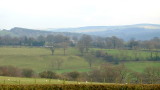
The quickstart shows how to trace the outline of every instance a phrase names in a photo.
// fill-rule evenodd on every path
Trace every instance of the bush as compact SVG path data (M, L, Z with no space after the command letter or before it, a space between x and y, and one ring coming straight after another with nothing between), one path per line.
M57 79L58 77L58 76L55 72L49 71L44 71L40 73L39 72L39 76L42 78L44 78Z
M34 71L31 69L26 69L28 68L22 70L22 76L27 77L32 77L34 75Z
M0 75L3 76L11 76L16 77L21 76L21 70L15 67L11 66L0 66Z
M76 71L71 72L67 73L67 76L72 80L77 80L77 79L80 75L80 73Z

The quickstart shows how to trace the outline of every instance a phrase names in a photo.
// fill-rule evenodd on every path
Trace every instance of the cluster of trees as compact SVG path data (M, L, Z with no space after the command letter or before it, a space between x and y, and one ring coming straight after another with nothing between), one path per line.
M25 37L27 36L21 37L12 37L8 35L4 36L0 36L0 45L2 46L6 45L6 46L10 45L15 46L15 45L20 46L41 46L45 45L45 41L40 37L44 37L42 36L40 36L36 39L32 37Z
M87 35L83 35L80 37L75 37L77 36L72 37L68 37L63 35L57 34L59 35L49 35L45 36L31 37L21 36L23 37L12 37L8 35L2 36L0 36L0 45L16 45L33 46L39 46L52 45L53 47L53 43L65 48L68 45L74 47L72 46L77 46L82 54L89 51L89 47L103 48L112 49L117 49L121 48L121 49L125 48L130 49L137 49L141 48L146 49L160 49L160 38L156 37L150 40L141 41L139 40L132 39L128 41L124 41L124 40L114 36L110 37L105 37L107 38L101 37L99 37Z
M153 39L143 41L132 39L128 41L124 41L124 40L114 36L110 37L105 37L107 38L98 37L94 39L93 44L94 47L104 48L111 49L120 49L118 48L125 49L123 48L128 49L140 49L138 48L147 49L160 49L160 38L156 37L152 38Z

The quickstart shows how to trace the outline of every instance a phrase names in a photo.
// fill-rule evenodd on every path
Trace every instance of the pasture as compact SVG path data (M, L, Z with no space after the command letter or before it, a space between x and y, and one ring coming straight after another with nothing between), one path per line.
M51 51L47 48L37 47L0 47L0 66L4 66L9 65L17 67L22 69L25 68L30 68L32 69L37 73L44 71L49 70L59 73L75 71L82 72L86 72L91 70L86 60L81 56L79 56L80 54L78 50L74 48L69 48L66 50L66 54L64 57L63 53L63 49L61 48L57 48L55 51L54 55L51 55ZM130 50L123 50L105 49L97 49L93 48L90 50L103 50L112 55L116 55L114 56L117 57L122 58L119 60L123 60L124 56L128 58L128 62L121 62L119 63L124 63L125 66L130 69L134 71L141 72L147 67L150 66L160 66L160 62L148 61L147 61L144 59L150 56L150 52L146 52L142 51L137 52ZM94 59L96 59L92 67L98 67L105 62L101 59L97 58ZM137 55L137 57L142 58L140 61L133 61L129 60L131 58L135 58L135 55ZM60 60L62 61L62 65L60 66L59 70L55 63L58 61L56 60ZM137 53L139 54L135 54L136 53Z

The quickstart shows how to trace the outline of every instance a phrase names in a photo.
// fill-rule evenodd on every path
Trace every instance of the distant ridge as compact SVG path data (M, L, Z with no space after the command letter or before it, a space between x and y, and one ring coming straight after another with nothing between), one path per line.
M146 40L150 39L154 37L160 37L160 25L158 24L133 24L135 25L130 25L114 26L90 26L75 28L63 28L51 30L50 28L50 31L57 32L57 31L60 32L74 32L86 34L99 36L103 37L107 37L116 36L125 40L131 40L129 39L134 38L138 40Z
M33 37L37 37L41 35L44 36L51 35L55 35L59 34L71 37L74 36L78 36L81 34L77 33L63 32L55 32L42 30L30 29L18 27L15 27L9 30L1 30L0 32L0 36L11 35L9 36L18 37L22 36Z
M130 40L132 38L139 40L146 40L150 39L154 37L160 37L160 25L158 24L133 24L135 25L131 25L113 26L90 26L74 28L63 28L42 30L30 29L23 28L17 27L15 27L9 30L1 30L0 32L0 36L8 35L13 36L18 36L16 37L23 36L36 37L40 35L47 36L45 35L54 34L62 34L68 36L81 36L82 34L86 34L96 36L107 37L116 36L125 40Z

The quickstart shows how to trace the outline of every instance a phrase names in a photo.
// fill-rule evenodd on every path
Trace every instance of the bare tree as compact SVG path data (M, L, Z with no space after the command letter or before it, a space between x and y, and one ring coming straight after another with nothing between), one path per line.
M85 55L86 61L88 62L90 69L95 61L95 58L92 54L88 53L89 54Z
M48 46L52 54L53 56L54 54L54 52L56 47L56 43L52 42L51 42L49 46Z
M64 37L64 41L61 43L60 43L63 49L64 53L65 56L66 54L66 49L68 48L69 42L69 38L68 37Z
M83 55L85 48L83 43L85 43L83 41L79 41L77 45L78 49L80 52L82 56L83 56Z
M119 65L116 69L117 74L118 72L119 78L118 76L118 81L121 83L125 82L125 81L127 77L128 71L125 67L124 64Z
M154 83L159 83L160 77L160 68L158 67L147 67L144 71L144 79L145 83L156 84Z
M57 68L59 71L61 67L64 61L65 60L59 59L56 60Z
M51 61L51 67L55 69L60 70L62 66L62 65L64 62L64 60L60 58L55 58L55 59Z
M79 51L80 49L80 51L83 56L84 51L86 51L88 53L92 40L92 38L88 35L83 35L78 42L78 46L77 44Z

